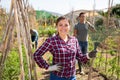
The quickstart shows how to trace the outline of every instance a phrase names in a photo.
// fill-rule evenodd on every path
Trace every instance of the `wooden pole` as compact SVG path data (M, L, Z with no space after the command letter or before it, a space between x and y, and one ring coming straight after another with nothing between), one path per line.
M22 5L20 1L21 0L18 0L18 4L20 8L22 17L24 23L24 27L26 36L26 40L27 50L29 57L30 69L30 75L29 73L30 77L30 80L32 79L32 74L31 61L31 57L30 59L31 56L29 52L30 52L31 50L32 53L31 49L27 48L30 46L30 41L28 44L28 40L31 40L29 39L28 38L29 35L27 35L28 33L26 30L28 30L27 25L27 22L24 10ZM26 28L27 28L27 29L26 29ZM29 50L30 50L30 51L29 51Z
M22 21L22 17L19 12L19 20L20 24L21 28L20 26L22 41L23 39L23 44L25 48L25 52L27 60L28 70L28 74L29 80L31 80L31 75L32 73L30 71L30 64L28 52L27 47L27 43L26 45L27 41L26 37L27 35L25 33L25 29L23 23L24 25L23 19Z
M92 78L92 68L94 61L95 58L91 59L91 60L90 64L91 62L88 75L88 80L91 80ZM95 16L94 18L95 14L95 7L96 3L95 5L95 0L94 0L93 11L93 18L94 16L93 20L93 24L94 26ZM94 45L94 47L95 47L95 46Z
M8 35L8 32L10 31L8 31L10 27L9 26L11 22L13 10L13 0L11 0L10 13L8 21L6 27L6 29L5 33L3 37L3 41L5 41Z
M110 14L110 9L111 5L110 7L111 0L109 0L108 3L108 10L107 23L107 28L106 29L110 28L109 27ZM106 56L105 65L105 71L107 77L107 66L108 62L107 64L108 58L108 54L106 52ZM108 34L107 33L107 35L108 35Z
M21 80L25 80L25 76L24 78L25 75L24 70L23 57L22 48L21 43L20 32L20 28L18 27L20 27L18 19L17 7L16 3L17 4L16 0L14 0L14 12L15 16L14 14L15 19L15 23L17 34L18 47L19 51L20 65L21 72L20 79Z
M8 36L5 42L6 43L5 46L6 44L5 50L2 54L1 56L0 65L0 79L3 79L1 78L2 76L3 70L5 61L8 55L10 48L11 43L10 45L12 38L12 34L14 26L10 25L8 26L10 27L9 30L10 28Z
M28 70L29 80L37 80L37 76L36 72L35 63L33 59L32 49L31 44L30 29L29 19L28 14L26 9L25 11L25 7L27 9L28 0L27 0L26 1L26 3L27 4L22 4L25 2L21 2L26 0L10 0L12 1L11 2L10 14L6 29L6 31L3 37L3 42L5 43L4 47L5 45L4 49L5 49L2 55L1 54L0 67L0 79L2 79L1 76L2 76L2 72L4 65L4 63L6 59L10 49L10 43L12 39L12 34L14 27L15 26L16 26L17 34L17 38L19 51L20 61L21 74L20 77L21 75L20 79L22 80L25 80L24 66L23 61L22 44L21 46L22 43L21 40L23 40L23 43L25 47L26 57L27 58ZM11 25L12 21L13 22L15 21L16 24L15 25ZM34 74L32 76L32 70L34 70ZM22 32L19 31L21 30ZM13 12L14 10L14 14ZM21 36L22 34L22 38ZM0 46L1 48L1 44Z
M34 63L32 52L31 42L30 39L31 41L30 36L30 28L28 15L26 11L24 9L22 5L22 2L19 0L18 1L22 15L22 20L23 18L25 31L27 42L27 46L29 58L30 64L30 72L32 73L33 68L35 73L34 74L35 76L33 77L37 78L35 74L36 74L35 65L35 61ZM32 79L32 75L31 73L31 77Z
M4 63L6 59L10 49L10 44L12 37L12 33L14 26L11 25L12 17L11 19L13 8L12 4L13 6L13 1L11 1L10 15L9 18L8 22L6 26L7 26L6 29L5 35L3 37L3 42L2 40L3 44L2 42L3 49L2 54L0 60L0 78L1 80L2 72L4 67ZM1 46L1 45L0 44L0 46Z

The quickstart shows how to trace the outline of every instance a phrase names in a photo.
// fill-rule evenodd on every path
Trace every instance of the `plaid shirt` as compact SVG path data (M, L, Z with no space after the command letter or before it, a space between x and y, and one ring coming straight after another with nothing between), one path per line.
M43 45L39 47L34 54L34 58L39 67L43 68L48 69L49 65L42 57L42 54L43 56L45 52L50 51L53 56L53 65L56 64L60 63L63 68L62 67L62 71L58 72L57 71L53 71L53 73L60 77L65 77L67 78L72 76L75 75L76 72L75 67L76 59L77 59L82 62L85 63L87 62L88 58L84 55L82 55L77 39L74 37L69 36L69 38L67 42L66 42L63 40L57 35L56 36L46 39L46 41L42 44Z

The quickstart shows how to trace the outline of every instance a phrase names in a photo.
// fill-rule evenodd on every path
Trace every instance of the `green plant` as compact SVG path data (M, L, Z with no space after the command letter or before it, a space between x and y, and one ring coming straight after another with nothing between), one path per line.
M19 80L20 72L20 60L19 55L18 48L12 48L5 62L5 65L4 70L2 76L2 80ZM26 80L28 80L28 69L27 62L26 58L25 51L24 47L22 46L23 55L23 59L24 63L23 61L24 65L25 77Z
M20 60L19 62L18 50L15 48L13 48L10 52L6 60L3 73L2 78L2 80L18 80L20 72L20 68L19 70L20 64L19 65Z
M45 35L50 37L51 36L55 33L56 33L56 28L51 26L49 26L45 27L45 28L41 26L39 29L39 31L38 31L40 36L45 36Z
M103 20L104 19L100 18L96 20L95 25L97 27L103 25Z

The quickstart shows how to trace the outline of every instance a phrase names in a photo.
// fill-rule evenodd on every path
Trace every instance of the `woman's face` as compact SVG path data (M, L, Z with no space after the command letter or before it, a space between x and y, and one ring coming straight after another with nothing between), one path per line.
M68 35L70 29L70 25L68 21L69 20L63 19L59 21L57 25L57 30L59 34L59 35L64 36Z

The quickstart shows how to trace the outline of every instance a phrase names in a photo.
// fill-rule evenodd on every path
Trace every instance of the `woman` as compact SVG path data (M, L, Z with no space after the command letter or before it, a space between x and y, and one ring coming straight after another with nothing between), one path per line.
M88 59L85 55L82 55L78 42L76 38L69 35L70 27L70 25L69 20L62 16L63 17L59 17L56 22L57 29L58 33L57 35L47 39L46 40L36 51L34 54L34 59L38 65L39 67L44 68L49 71L51 71L50 76L50 80L76 80L75 73L76 72L75 67L76 59L77 59L82 62L85 63L89 60ZM53 56L53 65L51 66L42 58L42 54L43 55L48 51L50 51ZM92 57L90 58L95 57L95 54L89 57Z

